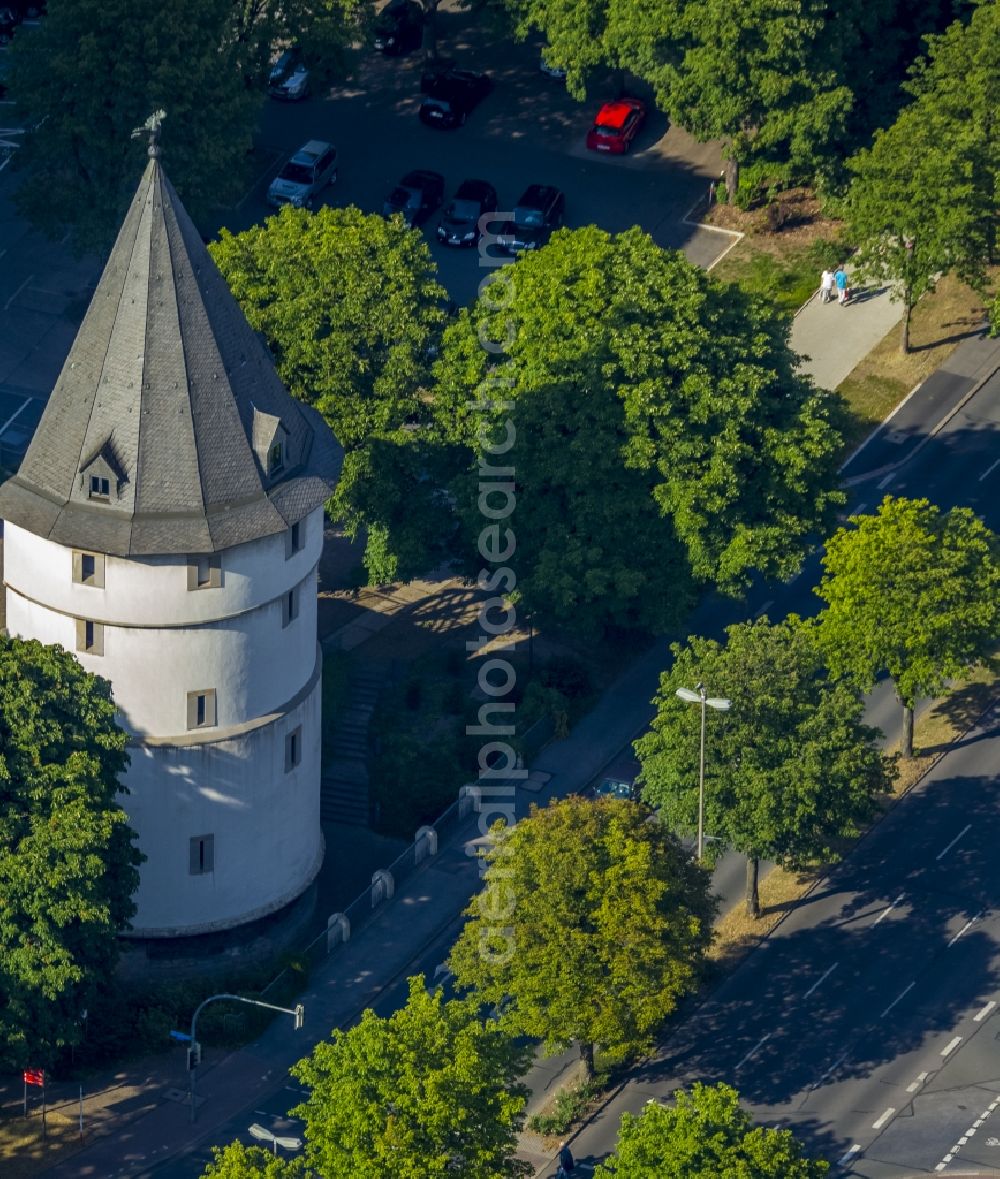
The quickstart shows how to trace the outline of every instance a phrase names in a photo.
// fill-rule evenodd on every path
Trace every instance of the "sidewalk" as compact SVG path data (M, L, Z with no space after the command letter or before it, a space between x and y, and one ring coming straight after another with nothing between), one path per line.
M850 303L841 307L836 301L826 304L821 303L817 294L797 312L792 324L791 347L803 358L798 370L812 377L819 387L833 391L902 318L903 302L890 300L890 286L881 287L857 288Z

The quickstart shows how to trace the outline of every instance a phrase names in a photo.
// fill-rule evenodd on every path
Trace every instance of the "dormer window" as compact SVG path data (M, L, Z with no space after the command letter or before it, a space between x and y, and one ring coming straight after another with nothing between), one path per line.
M101 476L91 475L89 482L89 498L99 500L108 501L110 497L110 479Z
M268 462L268 475L274 475L280 472L284 466L284 446L281 441L277 441L270 447Z

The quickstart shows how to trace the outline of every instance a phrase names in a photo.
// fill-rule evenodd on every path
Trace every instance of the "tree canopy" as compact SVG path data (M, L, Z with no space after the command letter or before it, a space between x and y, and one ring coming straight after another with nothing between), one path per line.
M673 1095L674 1104L648 1103L640 1115L623 1114L616 1151L595 1170L595 1179L718 1179L721 1175L747 1179L819 1179L829 1171L829 1162L805 1158L802 1147L790 1130L755 1127L748 1113L740 1106L737 1092L726 1084L706 1085L695 1083L689 1091L677 1090Z
M125 791L118 780L127 766L126 737L117 724L109 683L83 671L77 660L62 649L0 635L0 897L0 1057L8 1068L51 1064L60 1049L79 1040L81 1016L114 967L118 952L117 935L136 911L131 898L138 885L137 866L142 859L118 797Z
M693 833L697 824L700 728L696 707L676 697L676 689L704 683L710 695L729 698L731 709L707 717L705 776L705 830L721 843L709 843L709 848L731 847L748 858L747 911L758 916L757 863L763 857L792 865L834 858L834 840L858 833L875 812L875 795L887 788L891 774L873 742L878 733L862 724L863 703L853 684L830 680L812 627L793 616L773 625L766 617L727 628L725 643L696 636L672 647L674 662L661 678L652 729L634 744L641 766L642 795L672 830Z
M516 1079L527 1064L526 1055L494 1021L482 1021L469 1002L445 1002L440 989L427 993L422 976L411 979L407 1004L385 1019L368 1008L354 1028L336 1031L290 1070L311 1094L292 1114L306 1120L304 1163L318 1174L333 1176L369 1176L373 1179L433 1179L458 1173L496 1179L518 1173L514 1157L526 1094Z
M133 140L130 133L159 108L167 111L163 140L171 180L196 222L210 209L236 200L243 188L246 161L259 100L244 84L231 35L232 0L176 0L168 5L151 0L51 0L41 28L14 38L9 86L28 129L12 165L23 174L14 200L33 222L54 236L69 229L78 248L104 251L111 245L143 170L146 139Z
M693 584L715 582L728 590L744 586L753 571L786 577L798 568L810 534L826 531L842 498L835 484L840 441L837 403L796 374L786 323L760 300L718 282L636 228L617 236L589 227L555 234L547 247L510 266L445 333L434 396L435 424L441 435L481 454L484 437L503 436L508 418L518 434L515 451L519 590L529 608L561 617L629 616L648 626L663 627L683 615ZM477 463L472 478L457 485L458 507L471 533L480 526ZM512 405L476 408L477 388L491 388ZM503 352L495 365L482 341Z
M449 959L459 987L470 988L476 1000L501 1006L501 1023L515 1033L542 1039L550 1049L578 1040L588 1070L593 1071L595 1047L634 1050L649 1043L652 1033L696 982L705 950L710 943L714 901L709 898L707 872L697 867L665 826L651 821L646 807L621 799L590 800L574 796L543 808L533 807L529 816L510 828L494 825L483 890L467 910L468 919Z
M850 234L860 247L855 263L862 274L896 282L905 307L900 346L907 352L910 309L941 273L953 272L982 291L986 264L995 248L1000 190L1000 137L996 132L996 113L1000 106L1000 6L992 2L976 6L968 25L956 20L942 36L928 36L928 57L917 62L904 88L913 98L889 128L876 134L873 145L849 161L854 177L844 210Z
M967 507L944 511L926 500L886 497L875 514L855 516L829 539L823 559L824 572L817 592L827 605L818 618L818 635L833 673L850 677L862 691L871 689L880 673L889 674L905 711L904 756L912 756L912 711L917 698L942 692L947 682L990 653L1000 629L1000 549L997 538Z

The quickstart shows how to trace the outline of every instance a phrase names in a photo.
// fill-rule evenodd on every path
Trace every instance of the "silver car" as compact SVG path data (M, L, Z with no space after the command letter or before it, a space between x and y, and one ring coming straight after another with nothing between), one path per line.
M310 140L294 154L271 183L267 195L267 203L277 208L287 203L295 207L311 206L322 189L337 180L337 150L330 144L324 141Z

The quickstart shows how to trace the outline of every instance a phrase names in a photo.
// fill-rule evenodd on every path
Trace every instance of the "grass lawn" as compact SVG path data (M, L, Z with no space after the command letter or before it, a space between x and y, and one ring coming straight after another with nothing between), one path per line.
M847 439L847 450L852 449L899 404L906 395L944 363L962 340L975 333L982 325L985 315L982 299L967 286L952 276L945 276L938 284L937 289L923 298L912 311L910 333L911 351L904 356L899 349L900 328L895 327L849 375L838 389L850 408L852 423Z
M834 267L839 259L835 228L830 225L829 236L809 236L792 230L785 234L744 237L712 270L713 277L736 284L744 290L767 297L782 311L792 314L818 289L820 273L825 266Z

